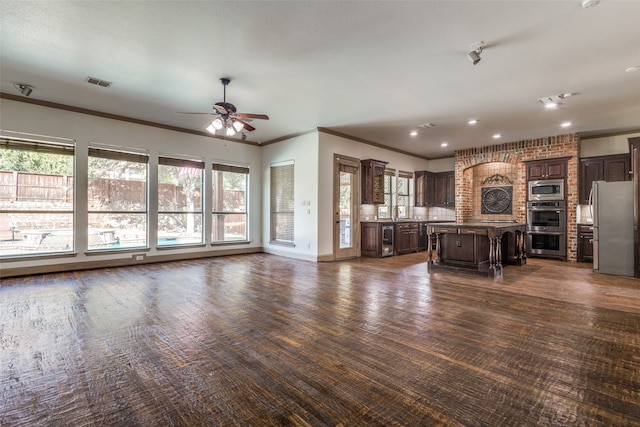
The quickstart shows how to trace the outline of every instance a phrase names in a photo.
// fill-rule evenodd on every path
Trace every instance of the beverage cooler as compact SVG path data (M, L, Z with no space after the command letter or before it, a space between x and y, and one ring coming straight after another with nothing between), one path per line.
M391 256L394 254L394 225L382 225L382 257Z

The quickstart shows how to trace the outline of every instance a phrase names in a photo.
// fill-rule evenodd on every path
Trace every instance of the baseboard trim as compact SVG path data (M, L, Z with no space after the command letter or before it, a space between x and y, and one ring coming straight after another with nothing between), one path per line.
M135 265L185 260L232 255L259 253L265 252L262 247L255 247L253 248L245 248L229 249L214 251L182 253L178 254L165 254L149 256L145 256L143 260L138 261L133 258L128 258L90 261L37 266L32 265L23 267L4 268L0 269L0 278L5 278L41 274L56 273L70 271L130 266Z

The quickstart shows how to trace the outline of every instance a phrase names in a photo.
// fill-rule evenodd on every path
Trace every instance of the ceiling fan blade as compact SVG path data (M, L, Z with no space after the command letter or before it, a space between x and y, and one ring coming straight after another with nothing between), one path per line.
M212 112L205 113L203 112L175 112L175 114L187 114L204 115L214 115L218 113Z
M254 131L255 129L254 127L250 125L246 122L237 118L233 119L243 124L244 126L244 128L243 129L247 131Z
M218 113L225 115L229 114L229 112L221 105L219 105L220 103L216 104L214 104L213 107Z
M258 119L269 120L268 116L264 114L259 114L241 113L237 113L234 115L241 118L254 119Z

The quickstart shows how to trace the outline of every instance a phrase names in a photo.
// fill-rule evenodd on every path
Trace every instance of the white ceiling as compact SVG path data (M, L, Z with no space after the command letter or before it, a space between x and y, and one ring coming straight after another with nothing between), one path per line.
M207 116L174 114L180 111L209 112L214 102L222 101L223 91L219 78L231 77L226 100L236 105L239 112L269 114L271 121L253 120L256 131L247 134L248 141L263 143L320 127L429 158L450 157L456 149L497 144L492 134L501 133L500 143L574 132L586 135L640 129L640 72L624 72L627 68L640 66L640 1L603 0L597 7L583 8L580 1L236 1L69 1L41 2L1 0L0 5L0 91L20 96L13 83L27 83L35 88L30 98L200 131L207 125ZM537 98L573 92L556 111L545 110ZM467 57L471 45L485 41L481 62L474 66ZM110 89L86 83L87 75L114 83ZM473 127L465 123L473 117L481 121ZM572 121L572 128L560 128L563 121ZM432 128L418 129L423 123L434 123ZM409 137L410 130L420 130L417 137Z

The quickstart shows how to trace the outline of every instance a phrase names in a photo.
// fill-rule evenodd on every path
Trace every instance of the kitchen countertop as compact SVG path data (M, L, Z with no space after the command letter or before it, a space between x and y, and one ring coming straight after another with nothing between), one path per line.
M417 219L399 219L395 220L387 219L379 219L377 220L361 220L360 223L386 223L390 224L403 223L409 223L413 222L418 223L448 223L452 221L448 220L439 220Z
M488 221L490 222L476 221L471 221L469 222L445 222L437 224L440 226L460 228L476 228L474 227L483 228L496 228L516 226L527 226L523 223L518 223L510 221L498 222Z

